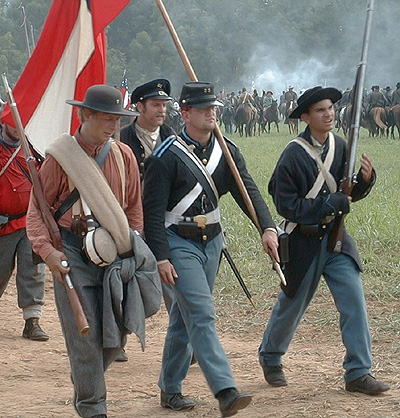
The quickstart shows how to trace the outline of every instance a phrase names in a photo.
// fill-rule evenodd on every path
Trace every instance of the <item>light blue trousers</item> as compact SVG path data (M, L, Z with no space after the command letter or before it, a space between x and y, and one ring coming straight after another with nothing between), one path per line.
M45 291L45 263L35 265L32 260L32 247L30 242L27 237L25 227L10 234L0 235L0 298L4 292L17 262L16 283L18 298L18 306L23 309L23 316L25 320L34 317L41 317Z
M344 377L345 381L351 381L369 373L372 365L371 343L366 306L362 282L358 268L352 259L347 255L335 253L326 249L327 238L322 243L320 253L313 261L294 298L289 298L282 292L278 295L278 300L272 311L269 321L265 330L262 342L259 348L259 360L261 364L268 366L274 366L282 364L282 356L287 352L289 345L306 309L314 296L320 280L321 275L323 275L330 290L337 308L340 315L340 328L346 352L343 364L345 371Z
M174 288L175 296L171 309L169 324L163 351L162 368L158 385L165 393L177 393L182 392L182 382L186 377L190 364L193 352L213 394L217 394L220 390L236 386L227 357L219 341L215 326L214 304L212 298L212 292L220 260L222 245L222 235L218 236L207 244L195 243L182 238L167 229L167 235L171 253L171 261L178 275Z

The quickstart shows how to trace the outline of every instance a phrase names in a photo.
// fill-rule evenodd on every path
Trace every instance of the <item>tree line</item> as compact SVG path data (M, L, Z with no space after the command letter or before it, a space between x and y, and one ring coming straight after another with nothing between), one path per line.
M217 0L164 0L165 4L179 36L199 79L215 82L218 89L237 90L243 86L251 87L251 83L264 71L271 69L269 82L273 84L278 72L287 84L293 84L294 75L299 72L310 73L317 71L316 80L324 81L343 89L352 83L360 56L367 4L366 0ZM183 82L188 81L188 77L155 2L132 0L122 13L113 21L107 30L108 83L118 85L126 68L130 91L137 85L153 78L164 77L171 81L176 96ZM52 0L0 0L0 72L6 72L11 83L16 82L39 35ZM372 83L395 83L400 62L396 47L400 33L396 10L398 0L380 0L375 2L375 10L367 78ZM264 88L275 88L271 85Z

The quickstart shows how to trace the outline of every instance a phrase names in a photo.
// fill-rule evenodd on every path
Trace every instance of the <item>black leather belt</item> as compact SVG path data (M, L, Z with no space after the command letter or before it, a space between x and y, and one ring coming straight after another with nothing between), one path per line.
M192 222L190 226L188 222L183 228L182 225L171 225L169 228L178 235L185 239L191 240L195 242L202 243L208 242L213 239L221 232L221 228L220 224L212 224L208 225L203 228L198 227L196 223Z

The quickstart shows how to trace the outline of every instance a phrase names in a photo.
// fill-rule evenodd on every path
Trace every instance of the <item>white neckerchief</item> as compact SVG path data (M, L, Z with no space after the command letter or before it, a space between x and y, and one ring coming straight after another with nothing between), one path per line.
M153 132L150 131L144 128L143 128L136 123L135 125L135 129L137 136L142 144L144 148L145 153L145 157L148 157L154 150L156 146L160 141L161 143L160 131L160 127L156 127L158 128Z

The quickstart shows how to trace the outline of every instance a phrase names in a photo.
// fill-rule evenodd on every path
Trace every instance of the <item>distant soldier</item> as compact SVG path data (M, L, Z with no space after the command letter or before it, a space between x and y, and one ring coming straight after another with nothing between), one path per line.
M399 81L396 85L396 90L393 91L391 99L391 105L392 107L400 103L400 83Z
M294 90L294 88L293 86L289 86L288 89L289 90L285 92L284 97L284 101L287 103L291 101L292 99L296 104L297 102L297 94Z
M266 93L266 94L263 99L263 108L264 110L269 108L274 100L273 96L273 92L269 90Z
M253 105L254 101L254 99L252 95L248 92L247 93L246 87L243 87L238 102L239 106L241 104L248 103L252 105Z
M390 86L386 86L386 87L383 93L385 97L386 101L386 105L389 106L391 105L392 97L392 91Z
M367 108L366 110L368 114L374 107L378 107L385 108L386 103L386 99L383 93L379 91L379 85L374 85L376 86L372 86L372 90L367 97Z

